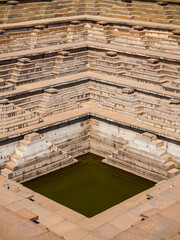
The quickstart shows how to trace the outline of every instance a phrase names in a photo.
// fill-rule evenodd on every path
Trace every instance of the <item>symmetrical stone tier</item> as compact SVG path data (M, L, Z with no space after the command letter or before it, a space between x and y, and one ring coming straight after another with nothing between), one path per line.
M36 115L45 119L46 116L68 111L79 108L81 108L83 102L91 101L97 104L100 108L128 116L132 117L134 125L139 127L139 122L146 126L146 130L152 127L158 132L159 128L163 130L165 135L173 136L173 133L180 134L179 126L180 126L179 116L180 108L180 104L178 99L152 95L147 92L140 92L132 88L127 88L119 86L115 83L111 83L111 86L108 86L104 83L87 79L85 83L81 82L77 85L73 86L69 83L68 87L62 88L63 89L51 88L46 90L41 94L35 94L25 97L12 100L12 104L15 104L18 108L22 108L26 111L36 112Z
M160 1L147 1L143 2L139 0L83 1L63 1L55 0L50 3L46 1L33 2L6 1L0 2L1 9L0 17L3 23L0 27L0 140L0 164L1 174L17 181L24 181L76 162L75 157L89 151L102 155L105 163L131 171L157 181L170 178L179 173L177 167L180 162L180 150L179 146L180 136L180 75L179 58L180 44L179 9L180 5L176 0Z
M43 228L40 235L32 236L37 238L60 239L48 230L69 239L161 239L178 239L179 201L179 178L180 152L180 6L179 0L46 0L0 0L0 164L1 184L0 204L26 217L34 211L35 220L39 219L38 229ZM103 156L104 163L136 174L159 183L152 188L90 219L74 212L12 181L23 182L78 162L75 157L90 152ZM1 230L3 239L15 233L29 239L20 223L25 221L5 208L1 208L3 222ZM18 220L8 229L9 217ZM23 231L17 231L17 223Z
M8 82L13 81L12 77L16 75L16 86L14 90L5 92L10 101L1 99L2 104L10 108L2 108L7 114L3 115L6 119L6 125L2 125L3 139L14 137L17 129L21 127L21 135L38 129L44 132L45 139L53 143L57 149L61 149L72 156L76 156L89 151L105 156L104 162L151 178L157 181L171 177L178 173L176 166L180 161L179 155L180 149L176 144L179 140L179 98L166 95L160 89L152 90L144 89L147 85L162 87L159 76L165 79L168 75L176 78L180 72L174 61L163 61L152 58L138 58L134 56L130 57L129 54L120 54L115 51L105 51L101 48L97 53L93 47L89 49L85 48L68 51L61 51L41 59L38 55L32 60L21 57L12 67L9 75L4 76ZM60 162L51 163L47 160L57 156L41 151L42 157L39 158L37 169L33 154L27 162L22 158L24 150L20 148L24 140L20 143L5 145L1 150L2 175L20 182L63 166ZM175 140L175 144L154 139L150 141L141 140L141 136L135 134L133 138L118 136L117 140L111 129L109 137L105 132L110 129L106 125L104 134L102 125L98 132L93 123L87 123L76 127L72 125L67 131L56 128L54 132L48 128L62 121L62 116L65 121L78 115L99 115L104 119L109 118L114 113L121 119L121 124L128 125L131 129L135 128L158 134ZM126 85L130 83L143 82L141 89ZM143 76L147 77L147 72L157 80L142 80L142 68ZM35 89L27 95L23 86ZM135 74L135 70L139 72L134 78L127 77L129 73ZM48 84L39 89L39 84L38 80ZM31 116L32 120L26 126L26 116ZM41 79L45 71L49 79ZM57 152L60 156L64 159L62 152ZM131 66L134 70L128 73ZM15 124L9 127L8 123ZM119 66L124 71L119 71ZM12 114L7 111L13 110ZM19 93L15 96L13 92ZM65 165L67 160L65 155Z
M18 86L24 84L47 80L49 82L59 77L65 76L68 74L76 74L82 72L94 72L112 76L113 77L119 77L113 79L116 81L122 82L127 80L136 82L137 84L141 83L157 85L161 87L164 91L171 95L172 92L179 93L180 85L179 81L180 73L179 60L177 60L175 56L170 60L168 55L162 60L158 58L153 58L145 56L141 53L136 53L132 56L130 52L126 53L122 50L116 51L107 51L96 44L94 47L78 48L67 51L54 52L50 55L37 55L32 59L26 58L22 58L15 60L9 60L9 64L1 62L1 69L3 69L3 65L5 70L0 71L1 82L0 91L1 92L9 91L15 89L15 85Z
M176 25L151 24L137 21L129 21L123 22L117 19L115 22L111 23L110 19L106 17L85 17L81 16L76 18L76 22L72 17L71 21L59 18L53 21L44 20L42 25L38 25L37 21L30 24L26 23L18 25L18 29L14 29L14 25L9 24L5 25L0 25L0 35L0 53L4 53L9 52L40 48L49 46L50 47L61 44L87 41L103 43L111 43L111 45L122 47L134 47L141 50L164 51L162 53L179 54L180 31L180 27Z
M1 171L1 174L6 177L18 181L24 181L28 179L31 179L38 176L61 168L77 162L77 160L73 159L68 153L63 152L55 146L52 145L52 143L47 141L37 133L33 133L25 136L23 140L20 141L18 147L15 148L15 153L11 156L11 160L7 163L5 168Z
M115 18L127 19L131 19L143 21L149 21L163 23L169 23L180 24L180 5L178 0L155 1L151 1L147 0L142 2L141 0L134 0L130 1L118 0L119 1L111 0L103 0L99 1L91 0L90 1L64 0L43 1L25 1L27 2L19 1L8 1L0 0L1 7L0 12L0 21L3 23L9 23L18 22L48 18L62 17L66 17L85 14L90 15L98 15Z
M6 177L21 182L60 168L76 162L73 157L80 155L89 151L99 154L105 157L104 162L111 165L125 169L154 180L157 181L171 177L172 177L178 173L175 162L180 158L174 156L172 147L152 134L146 133L141 134L115 126L93 118L87 119L83 119L79 122L73 123L69 125L46 132L41 135L34 133L25 135L24 139L15 145L10 146L14 149L13 155L7 148L6 153L9 151L9 160L6 164L6 167L2 169L1 174ZM176 146L177 152L179 150Z
M109 124L92 119L91 121L90 140L90 149L94 152L102 155L107 157L102 161L111 165L134 172L141 175L142 174L147 177L149 176L153 179L160 180L168 178L173 176L179 172L175 167L175 164L172 156L168 153L165 142L158 139L155 135L147 133L140 134L134 133L125 129L118 128L117 126L113 126Z

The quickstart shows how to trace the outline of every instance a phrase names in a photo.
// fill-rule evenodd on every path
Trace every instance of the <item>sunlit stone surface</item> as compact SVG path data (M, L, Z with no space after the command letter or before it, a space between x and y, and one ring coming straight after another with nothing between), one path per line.
M0 239L61 239L61 235L66 239L90 240L95 239L149 239L153 240L168 239L178 239L179 223L179 204L180 126L180 66L180 7L179 0L144 1L138 0L62 1L58 0L48 1L14 1L0 0L0 174ZM66 167L76 167L77 157L89 152L102 156L104 165L122 169L158 183L153 187L89 219L24 187L20 183L28 181ZM31 216L39 216L34 223L29 220ZM26 225L26 229L18 227Z

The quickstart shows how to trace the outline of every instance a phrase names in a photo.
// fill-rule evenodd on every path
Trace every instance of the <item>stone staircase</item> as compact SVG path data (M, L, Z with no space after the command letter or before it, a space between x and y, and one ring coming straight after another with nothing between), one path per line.
M11 75L11 80L8 81L18 86L24 84L31 83L39 81L48 80L54 78L54 76L53 74L49 74L48 71L44 70L41 66L36 65L35 63L30 61L30 59L26 58L21 58L15 65L15 66Z
M111 35L112 33L111 39L111 43L117 45L121 44L123 46L137 47L141 49L146 49L147 44L144 40L145 38L146 32L142 26L139 26L137 29L137 26L122 26L114 25L111 29Z
M64 91L58 90L54 88L47 89L43 95L43 96L37 110L36 111L39 116L44 117L48 115L56 114L62 112L63 112L81 107L81 103L89 100L89 93L87 88L86 90L84 86L83 86L79 88L76 87L72 92L71 89Z
M41 102L42 94L36 94L36 95L21 97L23 98L18 98L14 100L13 100L10 102L14 104L18 107L22 108L27 111L30 111L35 112L39 109L39 105Z
M121 149L117 150L105 159L104 158L103 162L111 165L117 167L121 168L125 170L129 170L130 172L144 176L156 181L159 181L173 177L179 173L179 170L175 166L175 162L171 161L171 156L167 153L162 141L157 139L155 135L147 133L144 133L127 145L123 146Z
M162 85L168 81L172 81L179 78L179 71L175 64L171 63L172 62L167 63L162 62L158 59L154 58L144 58L138 59L134 57L127 56L120 52L111 51L103 52L105 51L97 52L90 50L88 52L88 66L90 71L92 71L118 77L122 76L122 77L139 82L157 85Z
M50 2L46 1L40 2L35 1L17 2L13 4L11 1L7 1L1 2L1 6L0 19L2 23L10 23L26 21L34 20L38 20L46 18L65 17L75 16L87 14L88 15L100 15L106 17L125 19L129 20L133 19L143 21L149 21L168 24L166 23L172 22L175 24L179 24L179 7L178 3L174 4L169 1L165 3L161 4L161 1L155 2L144 1L142 7L142 1L132 0L133 1L120 0L116 1L104 0L99 1L91 0L87 2L83 1L61 0L62 1L57 0Z
M96 41L104 43L109 43L111 37L110 34L111 32L110 27L108 23L104 21L98 21L97 24L96 24L89 22L84 25L85 31L86 29L87 39L89 41Z
M19 107L17 107L6 99L2 99L1 101L0 99L0 133L2 134L7 132L14 131L21 128L25 128L32 125L37 124L41 122L40 118L35 115L35 113L26 111L23 109Z
M162 6L157 3L153 3L154 5L154 7L152 7L152 3L148 2L143 3L143 6L141 1L132 1L132 9L131 14L134 16L133 19L143 21L150 21L160 23L165 23L165 24L169 23L169 17L167 14L167 8L166 6Z
M138 118L140 118L142 114L148 113L156 109L161 106L162 103L165 104L169 101L167 100L161 100L161 101L151 96L145 96L142 94L138 93L132 88L126 88L110 87L106 88L105 85L97 83L92 83L90 86L90 95L91 101L95 102L101 107L105 109L117 112L120 112Z
M0 78L4 80L9 80L11 77L12 71L13 73L14 64L12 63L8 63L4 62L6 63L1 63L0 68Z
M63 76L67 74L72 74L81 72L85 72L87 69L87 52L85 51L78 53L71 53L68 51L61 51L57 57L56 56L55 64L53 72L54 73L56 77Z
M167 91L178 93L180 93L180 81L178 78L177 80L169 81L166 82L162 84L162 88L166 90Z
M37 133L33 133L25 136L24 139L19 142L19 146L16 147L14 153L11 157L11 160L7 163L5 168L1 170L1 175L7 177L8 179L12 179L18 182L22 182L48 173L77 162L78 161L73 158L67 153L59 149L50 142L45 140L46 139L42 137Z
M167 11L169 12L170 20L175 24L180 24L180 5L176 5L170 4L166 7L168 7L168 9Z
M59 23L49 23L48 21L38 25L38 21L29 25L25 22L26 30L22 27L19 27L18 30L10 29L0 29L0 53L28 50L29 49L34 49L63 44L88 41L111 44L121 46L141 49L144 50L148 49L154 51L162 51L166 53L177 55L180 49L179 45L180 39L178 32L176 30L176 25L169 27L165 31L162 26L154 26L151 28L147 26L143 26L143 23L135 22L133 23L137 25L132 25L132 21L122 25L120 22L110 23L108 18L98 22L96 18L92 22L91 19L84 21L80 18L80 20L63 21Z
M98 106L105 109L113 111L118 112L124 113L131 116L137 116L137 115L142 113L142 107L133 89L129 88L123 88L123 89L116 92L115 89L111 89L106 90L102 87L95 84L93 84L91 90L91 100L94 102L98 103Z
M101 7L101 16L112 17L120 18L125 19L132 19L131 12L131 3L123 1L119 0L121 1L114 2L116 1L102 1L100 5Z
M80 104L89 100L89 83L85 83L79 86L73 86L68 88L62 89L53 88L47 89L44 90L44 93L37 94L30 96L26 96L12 100L11 99L11 103L15 104L18 107L20 107L28 111L37 112L40 116L46 115L57 114L55 113L66 111L72 106L72 110L74 108L80 107Z
M124 69L120 66L118 53L113 51L107 51L109 52L98 54L100 53L95 54L95 52L89 51L88 58L88 62L89 70L92 71L100 73L107 74L113 76L120 76L124 73Z
M61 1L53 1L53 3L48 1L39 2L35 1L36 2L30 2L13 4L10 2L3 4L4 6L4 13L2 16L1 21L4 23L10 23L26 21L43 19L44 18L50 18L64 16L64 17L69 16L76 15L76 13L77 9L75 8L74 10L72 1L67 0L63 0ZM80 13L83 14L83 12Z
M72 157L76 157L89 152L90 150L90 136L88 132L88 131L84 130L82 134L72 133L72 136L70 140L69 138L69 141L59 143L57 146L58 148L62 148L63 150L64 151L69 153ZM60 138L59 141L60 142Z
M18 143L17 142L13 142L8 144L3 145L3 143L0 149L0 164L2 168L2 166L5 167L6 162L10 161L11 156L14 152L15 147L19 146L18 145Z
M166 129L170 131L179 133L179 129L180 123L179 119L180 115L180 104L179 100L174 99L170 99L169 102L165 101L163 105L160 106L153 110L144 112L143 114L138 117L138 120L141 122L146 122L146 124L152 125L157 127Z
M142 25L132 26L118 26L115 23L111 29L110 35L111 43L117 45L121 44L122 46L129 47L136 47L142 49L149 49L155 51L159 51L161 48L163 52L172 53L172 51L176 54L178 53L179 49L178 43L179 41L179 36L175 35L172 31L168 30L169 31L163 31L163 29L160 33L156 28L151 29L143 27Z

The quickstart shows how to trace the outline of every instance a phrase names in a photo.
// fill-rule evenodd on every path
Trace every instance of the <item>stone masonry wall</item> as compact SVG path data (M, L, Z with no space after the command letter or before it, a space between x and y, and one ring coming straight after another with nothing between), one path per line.
M180 6L178 0L168 1L158 1L156 2L147 0L144 2L142 7L142 0L123 1L123 0L114 1L116 0L107 1L103 0L99 1L95 0L86 1L86 0L81 1L77 0L55 0L51 1L29 2L27 0L25 4L23 1L11 1L1 0L0 2L1 6L0 11L0 21L3 23L21 22L24 21L35 20L47 18L64 17L87 14L88 15L100 15L110 17L125 19L132 19L144 21L149 21L163 23L170 23L179 24L180 19L179 16Z
M17 181L23 181L44 174L61 167L74 162L72 158L83 154L89 151L100 155L104 157L103 162L135 173L157 181L171 177L177 174L176 163L180 161L178 154L180 151L180 147L159 139L154 135L149 133L145 133L126 128L105 120L92 117L93 118L86 118L62 124L53 129L44 129L40 135L36 134L31 134L24 137L25 139L11 145L11 149L7 146L3 148L6 155L2 166L4 166L6 160L6 167L1 170L2 175ZM32 141L31 137L38 138ZM66 162L62 166L62 161ZM32 144L33 151L30 149Z

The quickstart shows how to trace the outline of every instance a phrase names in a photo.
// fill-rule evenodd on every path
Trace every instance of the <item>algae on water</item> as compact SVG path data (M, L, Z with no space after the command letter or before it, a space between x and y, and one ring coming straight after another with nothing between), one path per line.
M69 166L54 172L24 183L25 186L32 189L37 192L82 214L88 217L91 217L123 201L153 186L153 182L130 173L108 165L101 162L103 158L92 153L88 153L78 157L79 163Z

